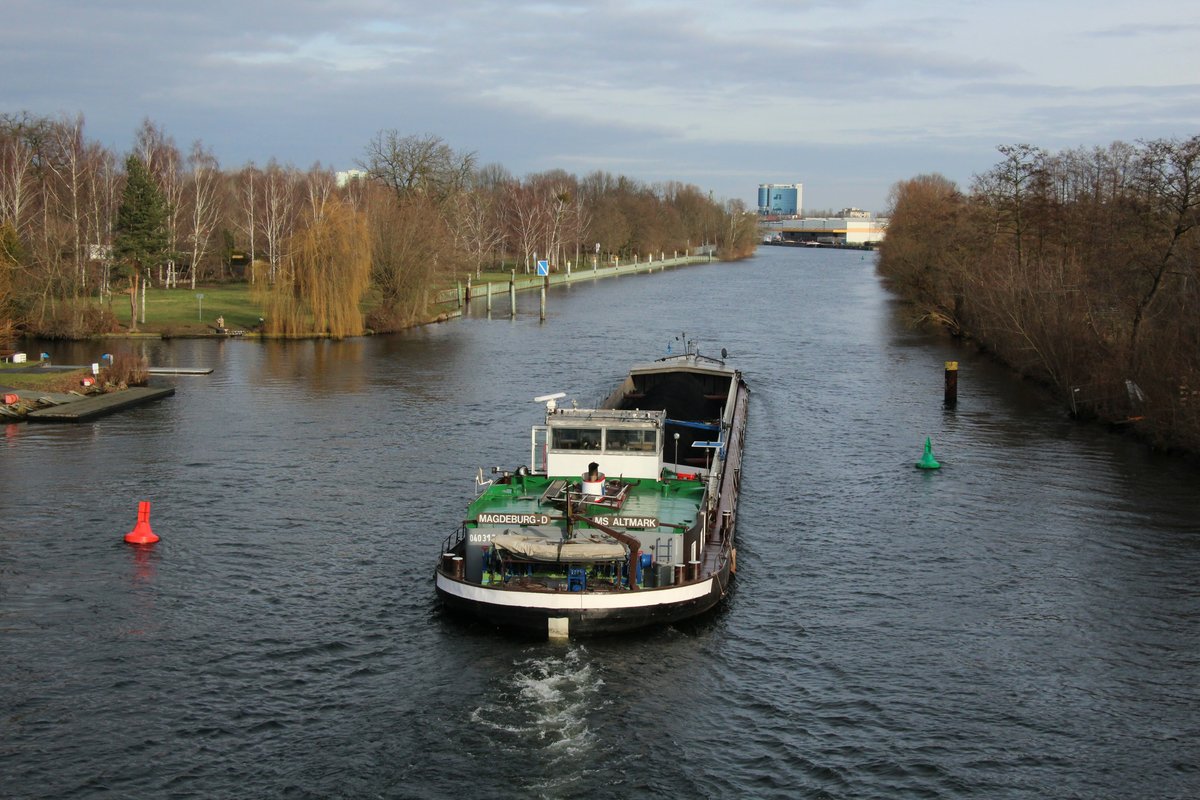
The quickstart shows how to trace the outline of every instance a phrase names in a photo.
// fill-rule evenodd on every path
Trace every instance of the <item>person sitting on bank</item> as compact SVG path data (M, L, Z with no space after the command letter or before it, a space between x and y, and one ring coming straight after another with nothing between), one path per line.
M225 323L223 315L216 318L216 328L218 332L223 333L225 332Z

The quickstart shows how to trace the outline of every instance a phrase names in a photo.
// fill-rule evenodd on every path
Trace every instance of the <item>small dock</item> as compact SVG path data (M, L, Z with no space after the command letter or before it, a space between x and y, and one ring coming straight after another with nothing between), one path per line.
M215 369L211 367L146 367L146 374L168 376L195 376L211 374ZM56 365L42 368L60 371L84 370L90 369L92 365Z
M151 375L189 375L194 376L211 374L214 369L210 367L204 368L172 367L147 367L146 372Z
M161 388L135 387L123 391L89 397L85 399L31 411L23 417L30 422L82 422L175 394L174 387Z

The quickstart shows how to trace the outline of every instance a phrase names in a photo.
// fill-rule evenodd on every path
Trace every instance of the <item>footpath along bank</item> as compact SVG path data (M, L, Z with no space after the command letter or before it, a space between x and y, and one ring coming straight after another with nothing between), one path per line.
M715 247L709 246L695 249L695 253L682 255L662 253L624 263L617 262L604 266L597 264L574 268L570 266L544 275L510 273L508 278L497 278L495 273L485 274L481 281L473 282L470 278L454 287L439 291L434 298L435 304L443 310L432 321L441 321L461 314L468 303L481 297L485 298L490 311L494 299L498 300L508 294L510 313L515 313L515 293L538 290L572 283L630 274L650 273L668 268L713 262L715 258Z

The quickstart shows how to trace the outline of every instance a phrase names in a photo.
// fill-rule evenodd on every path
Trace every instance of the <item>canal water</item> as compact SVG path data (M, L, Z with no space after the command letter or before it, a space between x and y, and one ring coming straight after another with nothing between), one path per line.
M1195 797L1200 780L1200 473L1103 430L1079 426L971 349L916 329L876 277L871 253L763 247L754 259L581 284L551 292L544 324L534 295L520 296L515 320L501 297L492 311L398 335L340 342L175 341L143 345L153 365L213 366L211 376L173 379L178 394L155 404L80 426L6 425L0 448L0 797L762 797ZM661 631L563 644L521 640L445 616L436 603L430 574L443 539L460 521L477 469L529 463L529 427L541 419L534 396L562 390L585 404L603 397L632 362L663 354L684 331L709 355L726 348L753 388L740 514L737 588L715 616ZM162 543L146 552L122 544L144 499ZM959 408L941 409L943 361L961 362ZM35 343L61 362L92 362L96 346ZM944 468L932 474L913 469L928 435Z

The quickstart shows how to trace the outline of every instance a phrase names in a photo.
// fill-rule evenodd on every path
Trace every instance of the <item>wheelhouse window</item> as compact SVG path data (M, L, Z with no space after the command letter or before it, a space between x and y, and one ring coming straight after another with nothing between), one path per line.
M606 432L605 450L609 451L626 452L654 452L656 444L656 429L614 429L610 428Z
M600 450L602 441L602 428L553 428L552 448L558 450Z

